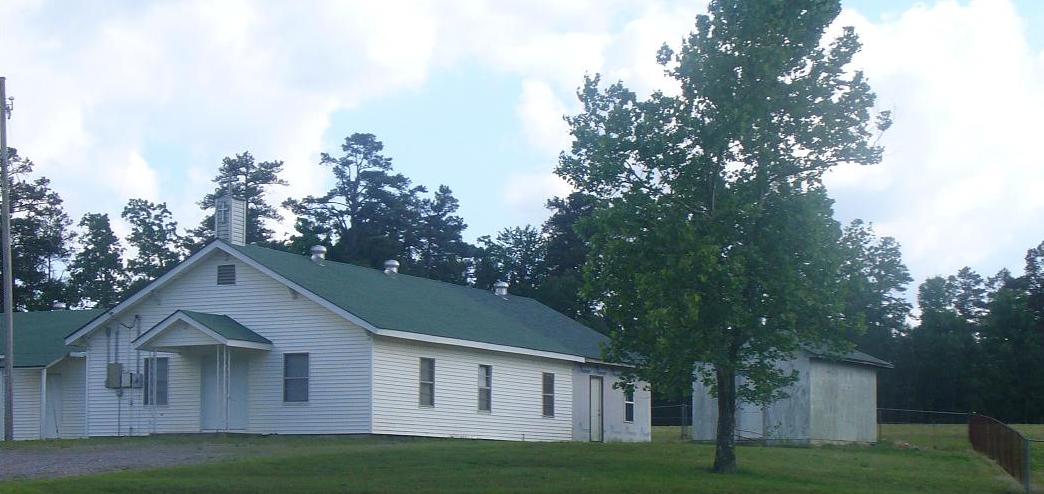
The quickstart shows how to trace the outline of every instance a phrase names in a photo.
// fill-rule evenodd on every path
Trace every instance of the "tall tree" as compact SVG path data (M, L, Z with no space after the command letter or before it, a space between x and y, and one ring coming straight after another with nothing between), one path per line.
M841 233L820 179L827 170L838 163L879 163L883 151L874 144L873 94L861 72L847 69L860 44L852 28L844 28L838 38L824 44L820 38L842 9L838 1L764 2L712 0L677 55L665 47L658 56L682 89L677 97L656 93L644 101L619 83L601 89L599 77L588 78L579 92L583 112L568 119L574 140L571 150L563 155L557 171L579 190L606 201L589 222L593 232L586 271L586 294L601 303L613 324L608 358L633 365L627 377L646 381L675 394L685 393L696 373L719 400L715 472L736 470L735 435L737 397L758 405L774 400L796 376L779 371L777 362L792 357L805 344L840 351L844 346L844 308L840 293ZM888 127L888 115L879 116L876 129Z
M87 305L95 307L112 307L117 303L127 283L123 262L123 249L118 238L112 231L108 214L88 213L78 223L83 232L79 239L79 250L70 262L70 285L75 290L74 300L77 305Z
M913 281L903 261L899 244L891 237L877 237L871 226L860 220L853 220L844 230L841 242L845 254L841 269L844 281L845 315L857 325L863 327L863 331L856 339L857 347L871 354L886 359L890 359L894 349L892 345L895 335L907 333L907 319L913 306L905 298L906 285Z
M542 233L546 240L543 280L537 289L537 299L556 310L600 330L604 329L604 323L597 314L595 304L581 296L581 290L583 286L583 267L586 262L589 248L586 238L578 230L579 223L591 216L597 205L597 200L592 196L579 192L574 192L564 198L555 197L547 201L546 207L553 212L543 225Z
M487 236L480 237L478 241L481 247L481 251L479 263L486 271L478 273L476 285L482 288L490 288L495 281L507 281L511 286L510 290L514 295L533 297L542 281L544 273L543 269L546 252L546 245L539 231L530 225L523 227L504 228L494 239Z
M127 268L132 284L128 291L132 291L163 274L182 259L184 254L184 239L177 233L177 223L165 203L156 203L143 199L130 199L120 215L131 227L130 233L126 240L130 247L136 251L135 257L128 260Z
M284 166L283 161L268 161L256 162L252 154L246 151L233 157L225 157L213 181L217 185L214 191L205 195L199 203L201 208L208 211L214 209L215 199L227 193L246 201L246 243L271 244L273 232L265 224L265 220L281 221L282 217L274 207L268 203L265 196L271 186L288 184L279 176ZM202 221L198 227L190 232L193 243L189 250L195 250L214 237L214 215L211 211Z
M306 222L298 225L321 228L334 241L327 255L330 259L380 267L386 259L408 259L417 244L416 231L421 209L418 194L425 192L424 187L413 187L409 179L401 174L393 173L391 159L383 154L383 144L372 134L355 133L347 137L341 147L344 154L338 158L323 152L320 163L331 167L335 180L334 187L324 195L287 200L284 205Z
M17 310L49 310L59 303L65 304L69 302L69 293L64 277L64 266L71 253L70 244L75 234L70 230L71 222L63 208L63 202L59 195L50 188L50 181L45 177L31 177L34 165L28 158L20 157L12 147L9 151L11 168L11 234L13 259L14 303Z
M417 226L415 259L411 259L406 267L406 271L413 275L464 285L467 281L467 246L462 237L466 225L461 217L456 214L460 203L453 195L449 187L444 185L439 187L431 198L422 199L420 203L421 211Z

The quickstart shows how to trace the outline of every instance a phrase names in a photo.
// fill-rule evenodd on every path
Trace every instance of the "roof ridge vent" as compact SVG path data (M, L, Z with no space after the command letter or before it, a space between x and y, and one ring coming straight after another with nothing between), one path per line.
M393 275L398 273L398 271L400 264L397 260L391 259L393 260L388 260L384 262L384 273L389 275Z
M493 286L493 290L494 294L498 296L505 297L508 295L508 291L509 285L506 281L501 280L494 283Z
M321 245L316 245L311 247L310 252L310 257L312 261L318 264L322 262L325 258L327 250L325 246Z

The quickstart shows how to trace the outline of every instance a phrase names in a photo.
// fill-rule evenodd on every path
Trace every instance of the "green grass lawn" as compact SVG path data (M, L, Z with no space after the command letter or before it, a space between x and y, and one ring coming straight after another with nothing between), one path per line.
M247 448L262 448L272 452L268 456L234 459L211 464L152 470L122 472L60 479L0 483L0 492L268 492L289 494L299 492L583 492L820 493L988 493L1017 492L1017 487L999 468L959 445L962 429L924 431L922 426L886 426L884 445L817 448L743 446L738 449L740 472L735 475L716 475L709 472L714 447L681 441L677 429L657 429L654 444L529 443L399 438L309 438L263 437L122 439L126 441L220 441ZM910 445L892 446L894 440ZM19 447L53 447L45 444Z

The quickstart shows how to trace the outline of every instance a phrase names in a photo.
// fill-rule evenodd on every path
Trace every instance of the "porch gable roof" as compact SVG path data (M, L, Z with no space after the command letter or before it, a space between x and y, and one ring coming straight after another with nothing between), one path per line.
M178 322L182 322L203 333L217 342L228 346L268 350L273 346L271 341L251 330L237 321L226 315L213 314L186 310L177 310L132 341L134 347L140 349L172 327Z

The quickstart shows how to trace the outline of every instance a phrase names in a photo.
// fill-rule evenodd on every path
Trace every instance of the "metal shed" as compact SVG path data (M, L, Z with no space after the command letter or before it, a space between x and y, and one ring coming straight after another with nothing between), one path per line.
M764 407L742 402L738 403L736 437L740 441L752 441L805 444L838 443L872 443L877 441L877 371L883 368L891 368L892 364L856 350L839 357L807 350L801 352L796 359L779 364L784 371L797 370L799 379L786 390L788 397ZM694 380L693 397L693 439L699 441L714 441L716 434L718 413L716 400L702 383ZM741 377L737 385L743 385Z

